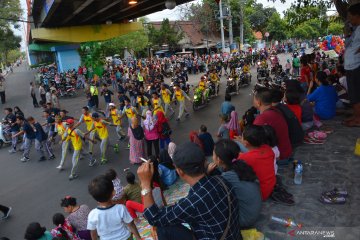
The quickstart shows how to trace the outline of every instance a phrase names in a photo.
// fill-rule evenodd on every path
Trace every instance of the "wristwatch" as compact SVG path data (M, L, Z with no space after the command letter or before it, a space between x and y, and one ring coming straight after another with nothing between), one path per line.
M144 196L151 192L151 190L147 189L142 189L141 191L141 195Z

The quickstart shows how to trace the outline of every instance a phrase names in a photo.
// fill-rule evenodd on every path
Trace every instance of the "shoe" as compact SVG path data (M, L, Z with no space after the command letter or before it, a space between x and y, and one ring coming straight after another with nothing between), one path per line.
M10 154L18 152L16 150L16 149L13 148L8 151Z
M129 150L130 148L130 144L129 142L126 148L125 146L125 149Z
M96 159L91 159L89 163L89 167L91 167L95 165L97 161Z
M51 160L55 159L55 155L53 155L49 157L49 160Z
M191 115L188 113L186 113L185 117L189 117Z
M120 141L124 141L126 138L126 136L121 136L119 140Z
M107 159L102 159L100 163L102 165L106 164L108 161Z
M37 161L41 162L39 161L45 161L46 159L44 156L42 157Z
M31 160L30 159L25 157L23 157L19 160L22 162L26 162Z
M9 216L12 209L12 207L9 207L8 210L4 215L2 219L3 220L7 219Z
M79 177L78 176L77 174L73 174L75 175L70 175L69 177L69 181L71 181Z
M59 171L60 171L64 170L63 166L60 165L56 167Z
M177 118L176 121L180 121L180 118Z

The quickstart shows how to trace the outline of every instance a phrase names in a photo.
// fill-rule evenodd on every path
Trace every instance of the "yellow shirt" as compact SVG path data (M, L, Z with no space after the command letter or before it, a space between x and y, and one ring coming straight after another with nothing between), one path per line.
M86 125L87 131L90 131L92 129L93 123L94 122L90 114L89 115L85 115L84 113L83 117L83 121L84 121Z
M142 104L142 100L140 96L137 97L137 102L139 105L140 106L144 106L142 105L147 106L148 104L146 100L144 96L143 99L144 97L144 104Z
M127 118L131 119L135 116L135 112L133 110L131 106L129 108L125 106L125 111Z
M154 115L159 111L165 112L164 111L161 105L159 97L158 99L152 99L153 106L154 108L154 112L153 110Z
M106 126L101 120L99 121L94 121L94 123L95 131L96 131L98 135L101 140L108 138L108 131Z
M98 94L98 90L96 86L90 86L90 92L92 96L97 96Z
M167 89L163 90L161 90L162 100L163 98L164 103L169 104L170 102L170 94L169 94Z
M56 129L58 134L61 138L62 141L67 141L68 139L65 140L65 136L64 136L66 131L66 127L62 124L64 123L59 123L61 124L56 124Z
M243 68L243 72L245 73L249 73L249 69L250 71L249 66L245 65Z
M205 82L204 81L200 81L198 86L200 90L204 90L205 88Z
M219 80L217 74L211 73L210 76L211 81L218 81Z
M70 139L72 143L73 147L75 151L80 151L82 148L82 141L81 137L76 133L77 129L71 130L73 129L68 129L67 131L68 135L68 139Z
M185 98L181 90L177 90L176 89L175 94L177 101L184 101L184 97Z
M113 121L113 124L119 126L117 125L121 125L121 121L119 117L119 115L117 109L112 109L114 110L110 110L110 115Z

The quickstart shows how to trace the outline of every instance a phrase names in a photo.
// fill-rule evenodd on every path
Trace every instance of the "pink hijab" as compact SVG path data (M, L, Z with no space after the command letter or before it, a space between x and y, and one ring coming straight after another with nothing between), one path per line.
M231 113L231 117L229 122L228 122L226 126L229 130L233 130L237 132L239 132L239 125L238 116L236 111L232 111Z

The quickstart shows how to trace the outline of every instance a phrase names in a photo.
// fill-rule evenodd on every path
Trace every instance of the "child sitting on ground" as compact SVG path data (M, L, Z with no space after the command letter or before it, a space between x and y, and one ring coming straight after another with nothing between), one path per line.
M248 150L248 152L239 154L238 159L243 160L252 167L256 174L259 180L260 184L260 188L262 196L263 201L267 200L273 191L276 181L274 165L275 154L270 146L265 144L265 131L263 126L251 125L253 126L247 126L244 131L242 137L241 142Z
M285 101L288 108L294 113L300 124L302 124L302 109L300 105L300 93L295 90L287 90L285 93Z
M319 71L316 76L316 82L318 86L314 92L310 94L310 89L314 86L314 81L311 81L310 84L308 93L307 98L310 102L314 102L314 109L315 111L314 118L318 120L319 118L325 120L331 119L335 116L336 110L336 102L338 101L338 97L335 88L329 84L326 72Z
M140 236L132 218L127 210L124 205L118 204L113 204L112 200L114 193L114 187L112 181L103 175L100 175L91 181L88 187L89 194L96 200L98 204L97 208L93 209L90 213L88 217L88 221L87 228L91 231L91 235L92 239L98 239L98 235L102 239L111 239L126 240L130 238L132 233L137 240L141 240Z
M123 187L122 187L120 179L117 176L117 175L116 171L112 168L111 169L107 169L109 170L105 173L105 177L112 181L114 188L115 193L112 199L113 202L117 204L121 203L121 199L123 194Z
M74 232L73 228L67 220L65 219L64 215L60 213L56 213L53 217L53 224L57 227L51 230L51 235L54 237L58 237L62 239L75 240L80 240L80 239Z

